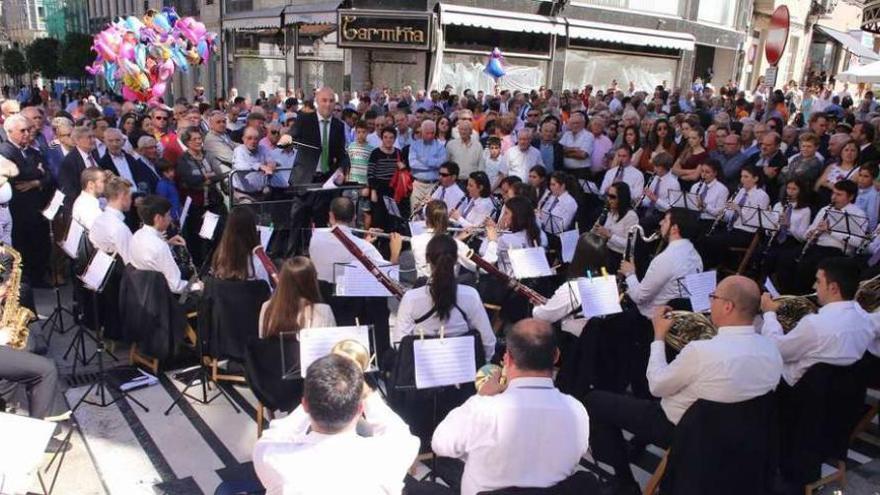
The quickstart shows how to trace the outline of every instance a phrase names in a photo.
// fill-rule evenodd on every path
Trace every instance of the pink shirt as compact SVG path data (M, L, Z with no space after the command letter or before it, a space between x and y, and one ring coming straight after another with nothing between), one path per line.
M612 142L605 134L597 136L594 135L593 152L590 157L591 161L591 170L594 172L598 172L606 170L606 156L613 146Z

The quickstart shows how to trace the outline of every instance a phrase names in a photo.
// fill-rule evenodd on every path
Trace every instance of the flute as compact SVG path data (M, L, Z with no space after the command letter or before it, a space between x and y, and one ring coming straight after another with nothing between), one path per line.
M350 232L367 235L372 235L376 237L387 238L391 239L392 233L381 232L362 229L353 228L349 228ZM401 236L403 241L411 241L411 236Z

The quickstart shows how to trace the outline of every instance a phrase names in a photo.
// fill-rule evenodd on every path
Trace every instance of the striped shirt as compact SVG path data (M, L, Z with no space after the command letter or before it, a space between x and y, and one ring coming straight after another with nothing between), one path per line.
M348 153L350 161L350 180L362 184L367 184L367 177L368 165L370 161L371 153L374 147L366 143L361 145L355 141L349 144L348 149Z
M388 184L392 178L397 167L397 162L403 160L399 150L395 148L393 152L389 154L384 152L381 148L376 148L370 154L368 170L368 178L371 184L378 183Z

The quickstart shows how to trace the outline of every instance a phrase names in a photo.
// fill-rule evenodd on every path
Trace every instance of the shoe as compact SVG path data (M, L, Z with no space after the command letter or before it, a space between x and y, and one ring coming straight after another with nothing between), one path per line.
M53 454L60 451L66 452L70 450L71 446L70 442L66 443L56 438L50 438L49 442L44 453Z

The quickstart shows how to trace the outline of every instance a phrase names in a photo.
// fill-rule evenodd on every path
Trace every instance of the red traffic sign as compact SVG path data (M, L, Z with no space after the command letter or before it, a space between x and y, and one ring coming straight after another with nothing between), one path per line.
M787 44L790 25L790 18L788 6L782 5L775 9L770 20L770 25L765 44L765 55L770 65L774 66L777 65L783 54Z

